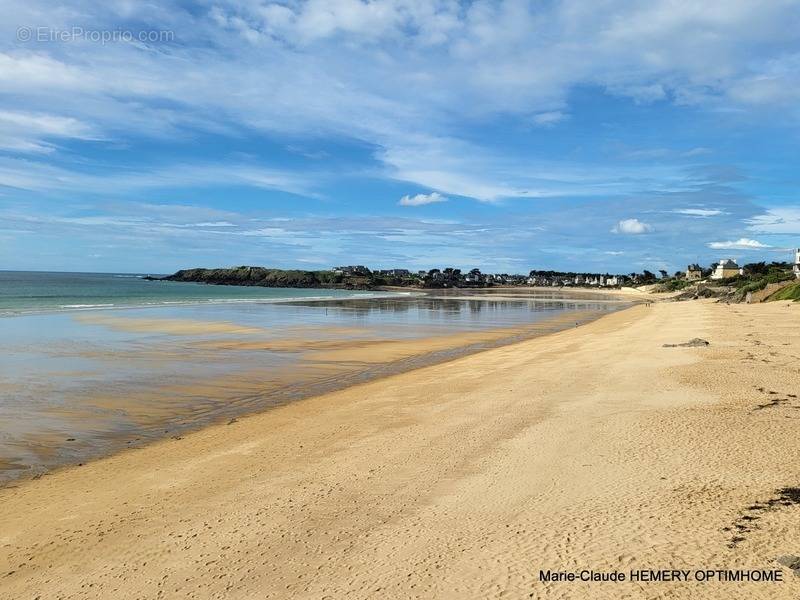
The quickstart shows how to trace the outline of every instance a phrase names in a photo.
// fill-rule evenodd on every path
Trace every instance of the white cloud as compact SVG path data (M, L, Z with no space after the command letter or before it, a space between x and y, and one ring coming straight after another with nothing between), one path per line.
M20 152L52 152L55 148L48 140L54 138L68 138L88 140L99 138L89 125L74 118L44 113L33 113L5 110L0 109L0 148Z
M175 227L200 228L204 228L237 227L237 225L233 223L226 221L216 221L212 222L202 222L186 224L178 225L174 225Z
M646 223L642 222L635 218L626 219L620 220L615 227L611 230L613 233L637 235L646 233L652 231L652 226Z
M733 249L746 250L771 248L771 246L762 243L756 240L747 238L741 238L735 241L711 242L707 244L709 248L716 249Z
M543 112L538 114L533 117L533 121L536 125L544 127L550 127L568 118L568 114L558 111L550 111L548 112Z
M448 199L437 192L432 192L429 194L418 194L414 196L406 195L402 197L398 203L401 206L420 206L435 203L446 202Z
M395 179L413 183L454 195L469 197L485 202L495 202L511 198L539 199L565 197L605 196L612 193L631 194L639 191L643 181L653 191L662 186L671 191L685 182L685 172L677 167L658 164L601 166L594 164L541 160L533 161L517 156L513 158L498 155L483 148L458 139L407 134L401 145L394 146L378 153L377 158L387 166L387 175Z
M156 188L235 185L265 189L275 189L310 197L318 195L313 189L316 177L312 172L305 171L301 174L289 171L281 171L250 164L234 163L205 163L168 165L148 170L130 171L115 171L93 174L78 172L36 161L0 157L0 187L8 187L40 192L63 191L111 194L127 193Z
M36 114L14 111L0 110L0 122L3 126L12 125L23 129L32 130L47 135L70 137L86 136L89 128L75 119L47 114Z
M750 230L759 233L800 234L800 208L794 207L775 207L767 210L764 214L755 216L748 221Z
M688 208L684 208L682 209L677 209L673 211L674 213L686 215L690 216L703 217L719 216L720 215L726 214L724 211L716 209Z

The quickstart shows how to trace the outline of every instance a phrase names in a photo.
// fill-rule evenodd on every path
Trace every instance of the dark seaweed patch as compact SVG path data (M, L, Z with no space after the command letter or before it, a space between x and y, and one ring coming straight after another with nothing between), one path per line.
M766 408L770 408L777 407L789 400L785 398L773 398L770 402L762 404L756 405L753 411L762 410Z
M735 548L738 544L746 539L746 533L758 528L758 521L764 513L795 505L800 505L800 487L785 487L777 490L772 498L765 501L757 501L746 508L732 526L723 528L723 532L735 532L728 544L728 548Z
M754 388L763 394L767 395L768 401L762 404L758 404L751 410L758 411L768 408L774 408L779 407L784 404L792 402L792 400L798 397L794 394L785 394L786 397L779 397L779 392L772 390L767 391L765 388L761 387Z

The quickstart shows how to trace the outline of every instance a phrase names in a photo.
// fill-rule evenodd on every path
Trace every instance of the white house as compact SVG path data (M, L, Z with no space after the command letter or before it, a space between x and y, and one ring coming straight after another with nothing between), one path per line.
M718 263L710 278L716 280L734 277L743 274L743 270L734 259L723 259Z
M800 279L800 248L794 250L794 260L793 271L796 277Z

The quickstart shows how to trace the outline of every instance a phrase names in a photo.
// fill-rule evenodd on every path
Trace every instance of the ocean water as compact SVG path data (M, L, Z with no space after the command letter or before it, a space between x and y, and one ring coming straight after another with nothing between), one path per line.
M216 286L194 283L149 281L144 279L145 274L79 273L61 273L10 271L0 271L0 316L4 316L36 312L93 309L243 302L269 302L299 298L341 298L377 295L372 292L325 289L269 288L230 286Z
M317 394L583 323L626 305L601 296L564 296L562 292L518 289L483 292L390 293L311 289L273 289L146 281L136 276L106 274L34 273L0 272L0 375L0 483L116 451Z

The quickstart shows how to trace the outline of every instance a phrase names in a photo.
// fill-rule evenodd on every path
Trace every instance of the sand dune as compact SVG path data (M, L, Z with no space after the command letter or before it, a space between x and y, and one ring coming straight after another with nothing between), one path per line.
M800 598L800 580L784 567L782 583L677 583L539 582L539 570L722 569L778 568L776 556L800 553L800 507L790 490L800 486L799 306L783 304L736 306L696 302L634 307L580 327L288 405L266 413L59 472L0 491L0 598L695 598ZM712 343L704 348L664 348L698 336Z

